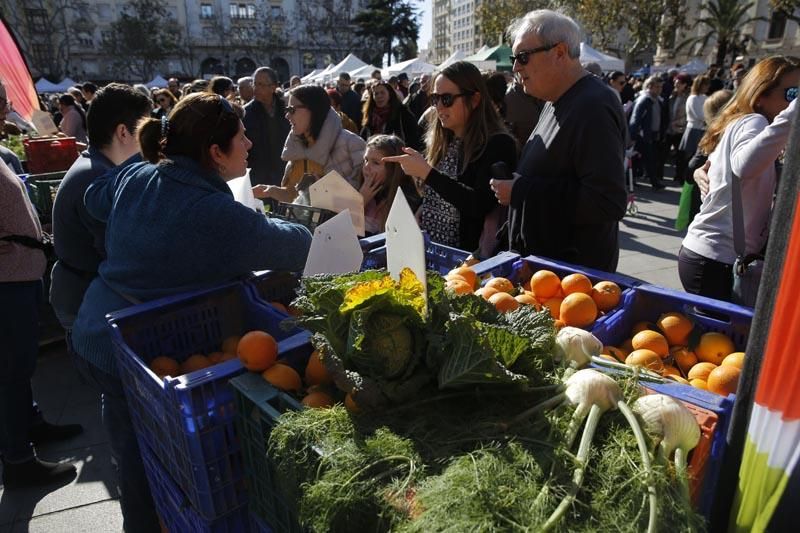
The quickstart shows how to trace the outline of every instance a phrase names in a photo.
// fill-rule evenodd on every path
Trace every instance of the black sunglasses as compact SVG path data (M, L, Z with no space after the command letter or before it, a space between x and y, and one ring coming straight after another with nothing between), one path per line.
M294 115L297 110L300 109L307 109L308 107L304 105L299 105L291 106L291 105L286 107L287 114Z
M447 108L451 107L454 103L456 98L470 96L475 93L469 92L462 93L454 94L445 93L441 94L433 93L430 94L430 106L435 107L441 103L443 107Z
M544 52L548 51L556 47L560 43L554 43L554 44L542 46L530 49L520 51L513 55L509 56L512 64L517 61L522 65L527 65L529 60L529 56L533 55L537 53Z
M797 98L798 92L798 87L790 87L785 90L785 99L787 102L791 102Z

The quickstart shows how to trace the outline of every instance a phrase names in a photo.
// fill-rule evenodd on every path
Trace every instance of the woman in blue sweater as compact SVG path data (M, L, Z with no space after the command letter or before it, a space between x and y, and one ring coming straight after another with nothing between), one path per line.
M145 118L138 128L138 138L145 161L97 179L87 191L85 201L88 213L107 224L105 245L108 258L99 266L99 275L88 288L71 333L78 371L103 394L103 419L119 469L122 512L126 531L160 531L117 369L105 315L135 303L218 284L241 277L255 270L300 270L304 266L312 236L303 226L271 219L235 202L226 181L245 174L247 153L252 145L245 135L244 126L229 102L217 95L204 93L183 98L166 119Z

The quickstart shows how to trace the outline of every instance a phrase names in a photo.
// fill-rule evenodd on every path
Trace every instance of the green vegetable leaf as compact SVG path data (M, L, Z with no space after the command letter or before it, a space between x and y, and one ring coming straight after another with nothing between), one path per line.
M556 331L554 321L548 310L536 311L533 306L523 305L503 316L511 331L529 339L531 343L531 349L536 352L543 353L551 353L553 349L555 342Z

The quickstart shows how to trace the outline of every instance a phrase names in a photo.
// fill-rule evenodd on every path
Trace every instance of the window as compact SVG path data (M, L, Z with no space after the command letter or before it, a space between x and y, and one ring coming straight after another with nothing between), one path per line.
M97 5L99 19L105 21L109 21L112 17L112 13L110 4L102 3Z
M770 22L767 39L772 40L782 39L784 35L787 17L783 11L773 11Z
M77 36L80 45L86 47L94 47L94 40L92 35L84 32L80 32Z
M210 19L214 17L214 13L212 4L207 3L203 3L200 7L200 19Z
M282 10L280 6L271 6L271 17L274 18L280 18L282 15Z
M251 4L230 4L230 15L232 19L256 19L255 9L255 5Z
M37 43L32 44L32 49L34 60L40 65L44 65L48 63L51 55L49 44Z
M315 58L312 53L307 52L303 54L303 67L305 71L310 71L314 69L316 65Z
M47 26L47 12L43 9L26 9L25 12L28 26L30 33L45 33Z

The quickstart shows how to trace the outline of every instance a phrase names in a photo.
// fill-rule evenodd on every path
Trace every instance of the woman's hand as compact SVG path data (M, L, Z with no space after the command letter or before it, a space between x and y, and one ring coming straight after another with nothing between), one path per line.
M280 188L273 185L257 185L252 187L252 191L255 198L262 199L275 198L275 190Z
M521 176L517 173L513 173L513 179L490 179L490 187L494 193L499 203L504 206L509 205L513 186L517 179Z
M702 200L708 193L710 189L710 181L707 173L710 167L710 161L706 161L703 166L695 170L693 174L693 178L700 191Z
M383 185L383 182L375 179L364 176L364 181L359 191L363 197L365 205L369 203L376 195L381 189Z
M382 162L399 163L404 173L410 176L424 180L427 178L432 168L422 154L413 149L408 147L403 147L404 155L382 157Z

